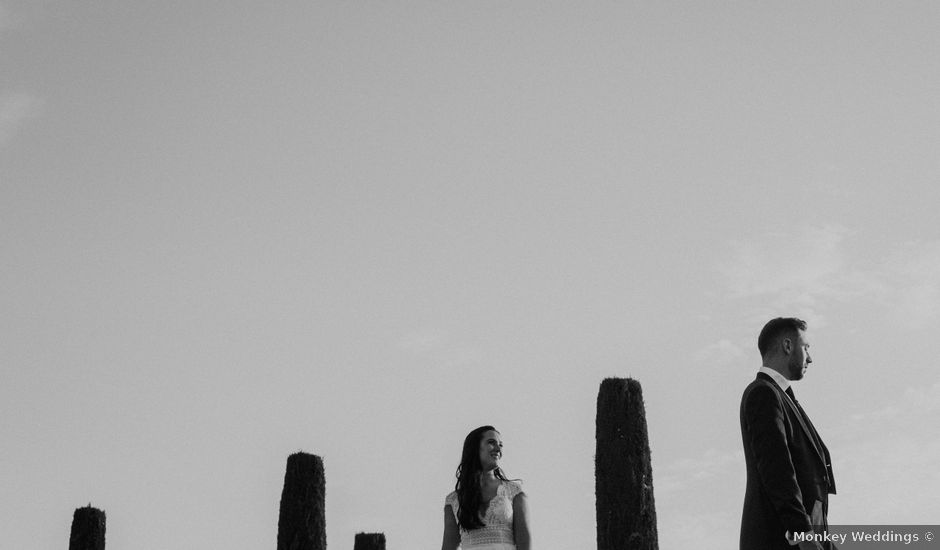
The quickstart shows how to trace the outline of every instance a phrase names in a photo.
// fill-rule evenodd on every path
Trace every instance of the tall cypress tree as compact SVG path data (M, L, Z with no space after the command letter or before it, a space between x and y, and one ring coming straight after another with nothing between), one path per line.
M601 383L597 403L596 432L596 502L598 550L658 550L658 544L649 443L641 385L634 379L608 378Z
M384 533L359 533L355 535L354 550L385 550L386 546L386 541Z
M284 483L280 504L277 543L277 550L326 550L325 511L325 479L322 459L318 456L300 452L288 457Z
M104 550L105 546L106 517L104 511L89 506L76 509L73 515L69 545L69 550Z

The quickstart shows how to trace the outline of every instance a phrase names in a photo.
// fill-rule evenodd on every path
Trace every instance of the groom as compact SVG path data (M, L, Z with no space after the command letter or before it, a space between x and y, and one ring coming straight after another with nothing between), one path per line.
M748 385L743 394L740 411L740 419L747 473L747 478L740 538L740 550L806 550L831 549L830 543L809 542L814 531L820 532L827 528L828 494L836 494L829 452L793 392L790 382L802 379L811 362L805 322L795 318L776 318L766 324L759 335L758 344L763 363L755 380Z

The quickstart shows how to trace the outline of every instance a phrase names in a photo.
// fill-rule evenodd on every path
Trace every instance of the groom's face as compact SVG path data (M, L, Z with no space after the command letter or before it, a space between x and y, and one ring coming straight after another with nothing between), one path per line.
M806 336L805 331L797 331L797 333L789 337L790 343L789 350L790 350L787 373L789 380L801 380L804 376L812 359L809 352L810 345Z

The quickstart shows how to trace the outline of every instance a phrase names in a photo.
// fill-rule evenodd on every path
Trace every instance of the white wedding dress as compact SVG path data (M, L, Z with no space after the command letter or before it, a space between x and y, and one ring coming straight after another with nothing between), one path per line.
M467 531L460 528L461 550L516 550L513 529L513 515L512 502L514 497L523 492L520 483L501 480L495 496L490 501L483 517L484 527ZM458 512L459 505L456 492L452 492L445 498L445 506L450 505L456 519Z

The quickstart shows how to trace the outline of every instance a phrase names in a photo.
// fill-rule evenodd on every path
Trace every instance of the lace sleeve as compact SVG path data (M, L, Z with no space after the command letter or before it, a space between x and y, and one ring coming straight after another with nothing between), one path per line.
M450 505L455 516L455 518L458 510L458 500L456 492L451 492L446 496L445 501L445 506Z
M524 494L524 491L520 482L510 481L506 483L506 493L508 498L510 502L519 494Z

